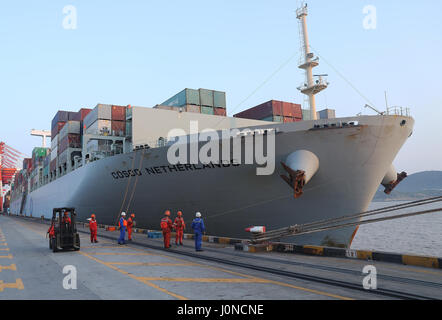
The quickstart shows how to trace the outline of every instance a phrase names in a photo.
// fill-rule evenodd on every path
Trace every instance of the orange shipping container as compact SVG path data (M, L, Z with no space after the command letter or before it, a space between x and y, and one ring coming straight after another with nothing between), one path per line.
M226 110L227 109L216 107L214 109L214 115L222 116L226 116Z

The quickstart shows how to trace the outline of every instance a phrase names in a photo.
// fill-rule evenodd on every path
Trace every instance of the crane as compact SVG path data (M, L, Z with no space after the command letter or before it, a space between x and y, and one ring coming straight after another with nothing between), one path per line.
M3 211L3 199L6 189L3 188L3 185L9 186L14 179L17 169L21 167L21 163L26 156L26 155L2 142L0 142L0 212Z

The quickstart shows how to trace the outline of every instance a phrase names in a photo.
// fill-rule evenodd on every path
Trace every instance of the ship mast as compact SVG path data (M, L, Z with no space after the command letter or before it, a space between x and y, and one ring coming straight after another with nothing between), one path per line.
M314 55L310 50L306 18L308 14L307 4L303 4L296 12L299 22L300 34L302 31L302 37L300 37L301 45L301 49L304 54L304 59L298 67L305 70L306 82L297 88L302 93L308 96L309 100L310 118L312 120L317 120L315 95L327 88L329 84L325 78L326 75L313 75L313 69L319 65L319 58L314 56Z

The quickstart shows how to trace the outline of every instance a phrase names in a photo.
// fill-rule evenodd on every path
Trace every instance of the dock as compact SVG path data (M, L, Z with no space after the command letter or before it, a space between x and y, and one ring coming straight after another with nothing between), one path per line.
M315 300L429 300L442 299L442 269L432 264L423 266L375 260L371 254L361 259L352 259L329 255L308 255L307 252L263 249L250 251L244 243L223 238L205 237L203 252L195 252L193 239L184 239L184 246L176 246L172 237L172 249L163 249L163 238L149 238L145 232L133 233L133 241L125 245L117 245L118 231L109 231L102 225L98 232L98 243L90 243L88 228L81 222L77 226L81 236L81 250L54 253L50 250L46 236L49 224L47 220L17 216L0 216L0 299L85 300L115 299L120 300ZM366 266L374 266L376 271L376 289L364 289L364 278L368 276L362 272ZM66 278L74 269L76 274L75 288L66 286ZM310 248L313 253L321 249Z

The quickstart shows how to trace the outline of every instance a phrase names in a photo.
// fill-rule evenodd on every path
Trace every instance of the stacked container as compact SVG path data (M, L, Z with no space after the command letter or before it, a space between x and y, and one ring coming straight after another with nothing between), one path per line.
M325 109L318 112L317 113L317 118L320 119L332 119L336 118L335 110L331 109Z
M112 117L112 106L110 105L99 104L83 119L84 125L85 133L93 135L111 135L112 123L111 125Z
M49 153L50 155L50 150L49 148L45 148L37 147L33 149L32 154L32 158L33 168L36 168L40 166L43 166L45 158L46 158Z
M273 100L267 102L234 115L234 117L240 118L260 120L266 121L286 123L293 122L302 121L302 116L301 105L292 103Z
M213 115L226 116L226 96L225 92L199 88L198 90L190 89L185 89L155 108L177 111L177 108L184 108L183 111L197 113L208 114Z
M114 136L125 136L126 134L126 107L124 106L119 106L113 105L112 107L111 120L111 135Z

